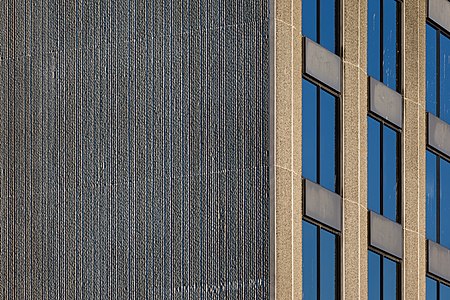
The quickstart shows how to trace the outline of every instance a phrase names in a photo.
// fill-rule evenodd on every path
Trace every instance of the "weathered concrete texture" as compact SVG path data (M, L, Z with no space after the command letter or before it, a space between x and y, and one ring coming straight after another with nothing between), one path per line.
M404 229L404 256L402 286L402 294L405 299L425 299L426 282L425 278L426 274L425 265L426 260L425 243L425 189L425 172L426 168L425 164L426 134L425 111L425 41L426 1L405 1L403 5L404 11L404 40L403 50L404 60L403 69L404 113L404 123L402 139L403 182L402 193L402 217Z
M132 299L179 299L183 298L268 299L269 293L269 10L267 1L217 0L169 1L165 0L95 1L7 1L0 1L0 299L74 299L83 298Z
M301 13L301 1L277 0L272 2L273 8L273 52L274 58L271 72L273 77L272 101L273 107L273 153L274 184L272 192L275 212L274 227L273 248L275 259L272 270L273 274L271 295L276 299L301 299L301 272L302 268L301 253L302 249L301 238L302 202L301 155L301 134L302 130L301 121L301 88L302 66Z
M342 263L343 269L343 299L367 299L367 261L368 241L367 228L368 224L367 213L367 119L368 100L367 75L366 69L367 61L367 1L352 0L343 2L342 14L343 30L343 81L342 104L342 175L344 204L343 247Z

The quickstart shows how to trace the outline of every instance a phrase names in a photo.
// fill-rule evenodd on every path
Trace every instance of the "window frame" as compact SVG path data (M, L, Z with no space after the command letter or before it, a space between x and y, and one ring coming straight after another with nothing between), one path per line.
M368 110L367 116L379 122L380 122L380 188L380 212L379 214L385 217L383 209L384 194L383 193L383 179L384 175L383 170L383 159L384 155L383 150L383 134L384 126L386 126L397 133L396 148L396 164L397 170L396 179L397 183L396 216L395 222L402 224L402 203L403 199L402 190L402 155L401 157L402 149L401 150L402 142L402 130L395 125L386 120L378 115ZM367 173L369 173L368 164L369 157L367 157ZM367 135L367 143L369 143L369 135ZM367 198L369 192L368 185L367 187ZM370 149L367 149L367 154L369 154L368 151Z
M428 269L425 275L427 277L435 281L436 281L437 285L437 300L440 300L440 284L448 286L450 289L450 282L444 280L428 272ZM430 299L425 299L428 300Z
M383 11L385 1L395 1L397 7L396 16L397 20L396 25L396 76L396 88L392 89L399 93L401 93L403 80L402 79L403 66L401 62L402 62L402 24L403 0L368 0L367 5L368 6L370 1L379 1L380 5L380 47L379 51L380 59L379 63L380 71L380 77L379 81L386 85L384 81L384 71L383 67L384 63L384 57L383 53L384 47L384 33L383 29L384 15L384 9ZM369 32L369 24L367 24L367 49L369 49L369 44L368 46L370 36L368 30ZM376 77L369 73L368 64L367 62L367 74L372 77L376 79ZM367 13L369 13L369 7L367 8Z
M433 28L436 32L436 45L435 43L436 51L435 53L436 57L436 113L436 117L442 120L441 117L440 105L441 103L441 89L440 91L441 85L440 79L441 71L441 65L440 67L441 55L440 39L441 34L450 40L450 33L440 26L433 20L427 17L425 27L425 31L427 25ZM427 80L427 75L425 71L425 80ZM426 108L427 106L425 102L426 112L430 112ZM427 67L425 60L425 68ZM425 90L425 96L427 95ZM427 99L424 100L427 102ZM427 49L424 50L427 51Z
M402 260L390 254L379 249L369 245L368 250L368 257L370 251L380 256L380 261L383 262L383 259L388 259L396 263L396 273L397 271L396 278L397 282L396 283L396 290L398 291L397 295L396 300L402 300L402 279L401 275L403 267L402 264ZM380 266L380 279L381 287L380 296L381 300L383 300L384 296L383 294L384 288L383 284L384 280L383 263L381 263ZM369 277L367 277L367 287L369 291ZM368 262L367 261L367 265L368 275L370 272ZM368 294L368 299L370 296Z
M341 17L341 4L342 0L335 0L336 5L335 10L335 26L334 30L335 38L335 50L331 51L321 44L320 39L321 34L320 33L320 2L323 0L308 0L311 1L316 1L316 24L317 40L309 36L304 34L303 27L303 17L302 20L302 35L312 40L324 48L338 56L342 58L342 45L341 26L342 22ZM302 15L303 13L303 2L302 4Z
M335 111L335 152L334 150L335 158L335 173L336 179L335 186L335 190L330 191L342 196L341 168L342 164L341 138L342 136L341 131L341 127L342 101L341 94L327 86L317 79L307 74L302 74L302 81L305 80L315 86L317 91L316 100L317 105L316 114L316 129L317 127L316 138L317 142L316 157L317 158L316 165L317 175L316 173L317 180L315 181L303 176L303 171L301 176L318 184L323 187L321 184L320 175L320 134L321 136L320 127L320 100L320 90L323 90L329 94L336 98ZM302 93L302 108L304 99ZM302 161L303 159L303 153L302 155Z
M304 221L309 223L317 227L317 238L316 257L318 258L317 267L317 299L320 299L320 265L320 233L322 229L336 236L336 254L335 256L337 260L335 264L335 274L336 282L335 295L335 299L341 299L342 271L342 251L341 247L342 243L342 233L322 223L321 222L303 214L302 218L302 222ZM305 204L303 200L303 212L305 211L304 206ZM302 238L302 244L304 248L305 244L303 242L303 235ZM303 264L302 266L302 277L303 275ZM303 250L302 255L303 257Z
M435 164L436 172L435 171L436 180L436 229L435 227L436 233L436 241L433 242L435 242L442 246L447 248L447 247L441 244L441 239L440 235L441 225L440 218L441 210L440 212L441 204L440 206L441 200L441 187L440 180L441 182L440 174L441 176L440 169L440 160L446 160L450 165L450 157L440 152L429 146L428 147L427 145L426 150L435 155L436 159L436 166ZM427 235L427 230L426 228L425 235L426 237ZM425 206L426 210L427 210L427 205Z

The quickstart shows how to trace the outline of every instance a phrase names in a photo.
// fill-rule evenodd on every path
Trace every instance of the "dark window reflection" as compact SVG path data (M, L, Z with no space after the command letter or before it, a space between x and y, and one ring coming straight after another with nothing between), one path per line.
M450 163L443 159L440 159L440 202L439 200L440 208L440 244L450 249Z
M396 83L397 77L397 0L383 0L383 8L384 12L383 19L383 47L382 51L383 55L383 82L389 87L395 90L398 88Z
M315 182L334 192L338 191L337 182L337 162L338 148L337 141L337 112L338 98L325 91L320 89L309 81L303 79L303 98L302 103L303 107L302 114L303 118L302 122L303 126L302 128L303 140L302 147L303 177Z
M379 81L381 81L381 72L380 68L381 61L380 57L381 53L381 42L380 44L381 35L380 31L381 25L380 17L381 1L377 0L368 0L368 47L367 51L368 53L367 63L368 67L368 74L373 77Z
M393 130L386 126L384 126L383 135L383 215L392 220L396 222L397 210L397 132Z
M434 280L428 277L426 279L426 300L437 300L437 282Z
M397 90L397 76L399 71L398 44L397 46L398 38L397 34L398 24L397 11L400 7L396 0L368 0L368 74L378 80L382 82L392 89Z
M374 252L369 250L368 255L368 300L378 300L382 299L387 300L396 300L399 293L398 269L400 264L392 260Z
M302 172L304 177L312 181L317 182L317 106L317 87L308 81L303 79L302 84L302 137L303 141L302 146Z
M317 258L317 226L303 220L302 233L302 261L303 295L303 299L317 299L317 267L318 263Z
M383 300L396 300L397 298L397 263L387 258L383 258Z
M339 28L337 19L338 4L337 0L309 0L307 1L302 1L302 27L303 35L320 44L325 48L334 53L338 53L338 44L337 40L336 29Z
M450 39L441 34L440 41L440 52L441 54L440 59L440 118L450 124Z
M368 208L371 210L381 214L380 207L380 200L381 202L380 193L381 188L380 179L380 165L381 167L380 158L380 147L381 143L380 136L380 122L368 116Z
M386 217L397 222L398 192L398 151L397 147L399 135L397 131L369 116L368 119L368 209Z
M437 102L436 95L436 76L437 72L436 65L436 30L428 24L426 26L426 110L437 116L436 106Z
M426 238L436 242L436 218L437 196L436 189L437 191L436 168L436 156L428 150L426 156Z
M337 236L309 222L303 220L302 237L302 259L303 299L318 299L318 295L320 290L320 299L336 299L337 289L336 266L337 268Z
M336 190L336 137L336 127L335 129L336 122L335 118L336 114L335 107L336 109L336 98L325 91L321 90L320 95L320 184L324 187L332 191Z
M336 294L336 236L333 234L325 230L321 229L320 234L320 299L334 299Z
M381 263L381 256L371 251L369 251L368 256L368 300L377 300L381 299Z

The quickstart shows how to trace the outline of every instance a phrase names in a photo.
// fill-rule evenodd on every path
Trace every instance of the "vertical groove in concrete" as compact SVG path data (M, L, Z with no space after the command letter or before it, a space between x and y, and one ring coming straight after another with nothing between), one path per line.
M269 297L269 28L268 1L216 0L165 1L161 0L96 1L37 0L33 2L10 0L0 3L0 298L15 299L143 298L168 299L193 298L264 299Z

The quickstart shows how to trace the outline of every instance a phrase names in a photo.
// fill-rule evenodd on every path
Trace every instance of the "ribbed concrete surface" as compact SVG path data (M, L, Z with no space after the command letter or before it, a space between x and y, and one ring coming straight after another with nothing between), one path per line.
M84 0L4 0L0 5L0 299L129 299L215 299L263 299L269 296L269 177L268 173L269 121L268 3L263 0L104 0L98 1Z

